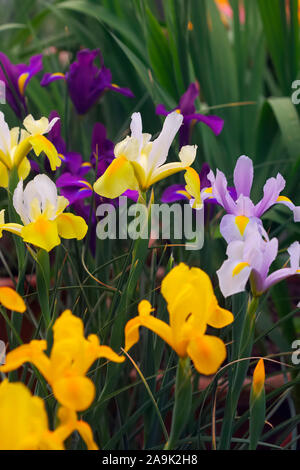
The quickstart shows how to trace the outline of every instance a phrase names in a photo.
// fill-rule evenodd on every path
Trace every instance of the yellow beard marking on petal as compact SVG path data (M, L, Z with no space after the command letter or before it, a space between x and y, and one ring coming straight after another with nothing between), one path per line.
M292 202L288 197L284 196L279 196L276 201L279 202L287 202L292 203Z
M24 94L24 89L25 83L29 75L29 73L23 73L19 76L18 81L18 87L21 95L23 96Z
M86 188L82 188L82 189L86 189L87 188L91 190L92 192L93 190L93 189L91 185L91 184L84 180L79 180L78 182L84 185Z
M212 187L207 187L209 188L205 188L204 191L206 193L212 194Z
M115 88L121 88L116 84L112 83L111 86L113 86Z
M233 269L232 274L233 277L239 274L245 267L249 266L249 263L245 262L240 262L242 263L237 264L237 266Z
M239 230L241 235L243 236L245 230L247 225L249 222L249 218L245 216L238 216L235 218L235 222Z
M182 190L178 190L177 192L176 190L177 194L180 194L184 196L189 199L191 199L191 198L190 194L186 191Z
M179 109L174 110L179 114L181 113L181 110Z
M51 78L60 77L61 77L65 78L65 74L63 73L58 72L56 73L51 74Z
M297 268L296 273L300 273L300 269L298 269Z

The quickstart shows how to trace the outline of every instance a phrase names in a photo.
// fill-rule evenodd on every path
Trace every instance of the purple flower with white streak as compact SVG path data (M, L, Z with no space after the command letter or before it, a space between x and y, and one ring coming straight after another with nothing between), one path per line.
M199 94L199 88L197 83L191 83L187 90L180 99L179 106L168 112L163 103L156 106L156 114L165 116L174 111L176 111L183 115L183 124L179 131L179 140L180 148L185 145L188 145L190 141L192 129L195 122L202 122L212 129L215 135L219 135L223 128L224 120L217 116L211 115L204 115L196 112L196 109L194 103Z
M300 273L299 265L300 257L300 246L299 242L294 242L287 250L290 257L290 266L277 270L270 274L268 274L271 265L276 258L278 253L278 240L274 238L270 240L265 240L257 229L254 229L247 234L244 241L237 240L230 242L227 248L227 254L228 258L217 272L220 288L225 297L244 291L247 283L250 277L252 291L255 296L259 296L275 284L289 277Z
M260 218L264 213L274 205L278 203L287 206L293 213L295 222L300 222L300 206L295 206L291 200L281 194L285 186L285 180L279 172L275 178L273 177L267 180L264 186L263 193L263 197L255 206L250 197L254 173L252 160L245 156L241 156L238 160L234 172L234 185L236 192L236 198L233 197L230 190L227 186L227 180L224 174L218 170L215 177L212 171L207 175L211 183L210 196L214 197L227 213L222 219L220 226L220 230L223 236L228 243L234 240L242 240L246 233L248 224L255 221L257 225L262 225ZM203 194L203 200L210 195Z
M28 114L27 106L25 98L25 90L29 82L33 76L40 72L43 66L42 63L42 54L32 56L30 60L29 65L21 63L22 64L12 64L8 58L4 53L0 52L0 80L4 81L7 102L13 110L18 118L21 119Z
M129 97L134 97L133 93L127 88L122 88L112 82L112 76L110 70L104 66L102 56L99 49L91 50L85 49L78 52L76 59L70 66L69 70L65 73L49 73L45 74L41 82L41 86L46 86L52 82L58 80L65 80L67 85L70 97L79 115L87 113L88 111L108 89L110 89ZM99 57L101 66L100 68L93 63L97 57Z

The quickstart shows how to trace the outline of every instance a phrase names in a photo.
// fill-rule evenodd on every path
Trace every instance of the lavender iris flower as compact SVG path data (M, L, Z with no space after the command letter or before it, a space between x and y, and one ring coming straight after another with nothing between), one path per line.
M274 238L270 240L263 238L259 230L253 228L253 230L248 232L244 240L235 240L228 244L227 251L228 259L224 261L221 267L217 272L221 291L225 297L244 291L248 280L251 279L251 287L254 295L260 295L278 282L296 274L300 273L299 265L300 257L300 242L295 242L287 249L290 259L290 266L277 270L270 274L269 273L270 266L276 258L278 253L278 240Z
M214 197L227 213L222 219L220 226L220 230L223 236L228 243L234 240L242 240L250 226L255 221L257 225L261 225L260 217L269 209L274 205L278 203L286 206L293 212L295 222L300 221L300 206L295 206L291 200L281 194L285 186L285 180L279 172L275 178L273 177L267 180L264 186L262 199L256 204L253 203L250 197L254 173L252 160L245 156L241 156L238 160L234 172L234 185L236 192L236 198L232 196L231 192L227 186L227 180L224 174L218 170L215 177L212 171L208 174L208 178L211 182L210 197ZM210 195L203 195L203 200Z
M212 129L215 135L219 135L223 128L224 120L217 116L211 115L204 115L196 112L196 109L194 103L199 94L199 89L197 83L192 83L180 99L178 107L168 112L163 104L159 104L156 108L156 113L160 115L167 115L175 110L179 113L183 115L183 124L180 129L179 134L179 140L180 148L185 145L189 145L193 124L196 122L202 122Z
M4 81L7 102L13 110L18 118L21 119L28 114L26 101L25 98L25 90L31 78L39 72L42 68L42 54L32 56L28 65L22 63L20 64L12 64L8 58L4 53L0 52L0 80Z
M129 97L134 97L133 93L127 88L122 88L117 85L112 83L112 76L110 70L104 66L102 56L99 49L92 50L84 49L77 53L76 61L71 64L69 69L65 74L61 73L49 73L45 74L41 82L41 86L46 86L52 82L58 80L65 80L68 88L69 94L77 112L81 115L87 113L90 108L96 103L106 90L110 89ZM100 68L93 63L97 57L99 57L101 66Z

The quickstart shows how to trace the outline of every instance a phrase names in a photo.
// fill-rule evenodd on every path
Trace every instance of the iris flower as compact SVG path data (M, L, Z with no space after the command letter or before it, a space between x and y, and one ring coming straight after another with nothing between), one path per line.
M167 111L163 104L159 104L156 108L156 114L167 116L171 112L175 111L183 115L183 124L179 132L179 137L180 147L190 144L190 139L193 126L196 122L202 122L212 129L215 135L219 135L223 129L224 121L217 116L211 115L204 115L196 112L196 109L194 103L199 94L199 88L196 82L189 85L187 90L180 99L179 106L171 111Z
M42 151L47 155L52 169L61 165L61 161L54 146L44 135L49 132L57 120L56 118L49 122L47 118L43 117L37 121L30 115L25 118L23 122L25 129L20 129L16 127L10 130L5 120L2 112L0 112L0 186L7 187L10 173L13 168L17 168L19 178L25 179L28 175L30 171L30 164L27 155L32 149L38 156Z
M246 235L245 241L235 240L230 243L227 248L227 254L228 258L217 272L221 291L225 297L244 291L249 278L253 293L258 296L280 281L296 274L300 273L299 265L300 257L300 246L299 242L295 242L287 249L290 257L290 267L285 267L268 274L272 262L276 259L278 252L278 240L275 238L266 241L258 231L254 229Z
M122 88L117 85L112 83L111 71L104 66L102 56L99 49L91 50L85 49L77 52L77 60L72 63L67 73L49 73L45 74L41 82L41 86L46 86L52 82L58 80L65 80L68 88L69 94L78 114L85 114L96 103L106 90L110 89L129 97L134 97L133 93L127 88ZM101 68L99 68L93 63L98 56L100 58Z
M274 205L278 203L286 206L293 212L295 222L300 221L300 206L296 207L290 199L280 194L285 186L285 180L279 172L275 178L273 177L267 180L263 188L264 196L256 205L251 200L250 195L253 179L253 165L252 160L245 156L241 156L237 161L234 172L234 184L236 192L236 198L233 197L227 185L227 180L225 176L221 171L217 170L216 177L211 170L208 177L211 183L211 188L207 188L206 193L202 195L203 200L207 197L214 197L227 213L222 219L220 226L221 233L228 243L234 240L238 239L242 240L248 225L250 221L255 222L258 226L261 225L260 217L269 209Z
M17 116L20 119L27 114L27 107L25 99L25 90L31 78L39 72L42 68L42 54L31 57L29 65L21 64L13 65L4 53L0 52L0 79L5 83L6 100Z
M170 345L181 358L190 357L199 373L209 375L215 373L226 357L226 346L220 338L205 334L208 325L218 328L222 328L234 321L232 313L220 307L217 302L210 279L206 273L198 268L189 268L185 263L181 263L167 274L162 283L161 292L166 301L170 320L168 324L150 314L154 310L146 299L141 301L138 308L139 315L128 322L125 328L125 350L128 351L139 339L139 329L142 325L154 332Z
M87 409L95 398L95 387L93 383L86 375L89 369L96 359L103 358L120 363L124 361L124 357L119 356L108 346L100 346L99 341L97 336L93 334L89 335L87 339L84 336L84 326L81 319L73 315L70 310L65 310L53 325L53 333L54 337L50 357L46 355L44 351L48 349L46 340L33 340L28 344L22 345L7 354L6 360L6 364L0 367L0 371L7 372L17 369L25 363L30 362L40 371L52 388L55 397L60 404L69 409L75 411L81 411Z
M76 413L72 411L62 407L58 410L59 426L53 431L49 430L48 419L43 400L39 397L30 395L32 394L22 382L10 383L5 379L0 385L0 450L64 450L64 441L71 435L73 431L77 430L86 443L89 450L97 450L98 448L93 439L92 432L89 426L86 422L77 419Z
M183 116L175 112L167 116L160 134L154 141L150 141L152 135L142 133L142 122L140 113L133 113L131 121L131 136L126 138L115 146L114 152L116 157L112 162L103 175L98 179L94 185L94 189L96 193L102 196L110 198L114 198L118 197L128 189L133 190L145 191L156 182L180 171L184 170L192 164L196 155L196 146L183 146L179 154L180 162L169 163L165 164L171 144L183 121Z
M61 243L60 237L68 239L76 238L80 240L86 235L87 229L87 224L81 217L68 213L63 212L69 202L62 196L57 196L57 188L47 175L37 175L33 180L29 182L24 191L22 179L18 184L13 196L13 204L16 211L19 215L23 224L13 223L4 223L4 209L0 214L0 235L2 235L2 230L7 230L21 237L24 241L49 251Z

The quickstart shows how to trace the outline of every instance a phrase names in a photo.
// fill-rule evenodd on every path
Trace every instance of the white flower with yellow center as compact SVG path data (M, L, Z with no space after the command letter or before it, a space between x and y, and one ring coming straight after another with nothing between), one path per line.
M2 230L6 230L22 237L24 241L49 251L56 246L60 244L60 236L67 239L76 238L80 240L86 235L87 229L87 225L82 217L76 216L70 213L63 213L69 202L66 198L57 195L57 188L47 175L37 175L32 181L28 183L25 189L23 189L23 180L19 182L13 196L13 204L16 211L19 215L23 224L12 223L4 224L4 210L0 214L0 237L2 234Z
M98 179L94 185L94 189L96 193L102 196L110 198L114 198L118 197L128 189L144 192L155 183L179 171L184 170L192 164L196 155L197 146L186 146L182 147L179 154L180 162L165 163L167 159L168 153L173 140L183 121L183 116L175 111L166 117L161 133L154 141L150 141L151 135L142 132L142 122L140 113L133 113L131 121L131 136L128 136L122 141L116 145L114 151L116 157L102 176Z

